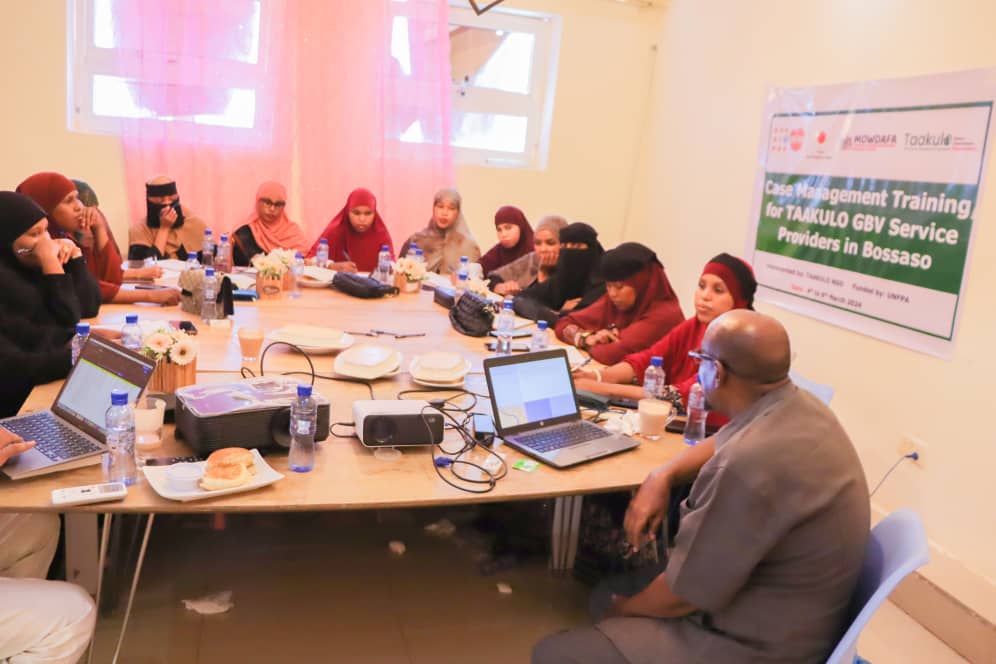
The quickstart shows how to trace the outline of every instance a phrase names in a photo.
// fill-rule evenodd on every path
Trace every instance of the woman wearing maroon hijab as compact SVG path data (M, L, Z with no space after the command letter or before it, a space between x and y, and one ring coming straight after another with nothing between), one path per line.
M499 241L479 261L485 275L533 251L533 231L523 212L518 208L511 206L503 206L495 213L495 224Z
M661 264L653 251L642 244L627 242L602 255L601 271L606 283L606 293L591 305L560 319L556 326L556 335L563 341L588 351L595 360L606 365L614 364L630 354L646 349L683 320L681 307Z
M387 245L393 260L394 256L393 243L387 227L376 209L376 198L368 189L359 188L351 192L345 205L331 221L309 251L308 256L315 257L320 239L325 238L329 245L329 257L335 264L329 267L342 271L356 271L371 272L377 268L379 250L383 245Z

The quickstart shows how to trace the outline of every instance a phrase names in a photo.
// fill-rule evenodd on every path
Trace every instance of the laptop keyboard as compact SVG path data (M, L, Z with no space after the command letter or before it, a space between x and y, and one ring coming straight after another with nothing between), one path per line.
M103 451L102 449L79 432L62 422L49 412L44 412L8 420L2 423L3 427L20 436L26 441L36 441L35 449L54 462L58 462L81 457L90 453Z
M610 435L606 430L588 422L578 422L553 429L515 435L514 441L537 452L548 452L576 445L593 440L606 437Z

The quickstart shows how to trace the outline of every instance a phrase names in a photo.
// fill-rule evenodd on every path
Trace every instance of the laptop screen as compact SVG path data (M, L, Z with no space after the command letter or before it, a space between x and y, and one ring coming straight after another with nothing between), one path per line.
M492 397L496 423L500 430L506 431L522 427L531 428L540 424L548 424L559 418L575 419L578 414L573 386L564 351L554 351L509 358L507 362L500 360L486 360L485 367Z
M57 398L53 411L88 433L103 440L106 412L110 405L111 390L119 389L127 392L130 402L136 400L146 386L154 368L154 361L130 352L115 344L92 336L82 350L78 362L67 379Z

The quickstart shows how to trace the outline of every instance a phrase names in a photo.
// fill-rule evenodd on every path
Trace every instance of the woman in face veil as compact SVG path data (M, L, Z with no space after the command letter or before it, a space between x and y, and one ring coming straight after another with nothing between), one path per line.
M435 194L432 216L426 228L413 234L402 247L400 255L405 256L416 247L422 250L427 270L444 275L455 274L459 267L461 256L467 256L470 262L475 262L482 256L479 247L473 236L461 210L462 198L455 189L442 189Z

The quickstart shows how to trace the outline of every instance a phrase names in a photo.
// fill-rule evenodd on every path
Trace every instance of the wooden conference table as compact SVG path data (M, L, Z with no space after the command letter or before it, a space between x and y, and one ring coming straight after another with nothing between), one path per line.
M448 485L438 477L429 447L406 448L399 460L382 461L355 438L329 438L319 445L314 470L305 474L288 471L286 454L267 455L267 463L286 476L275 484L249 492L193 502L176 502L159 497L144 481L134 485L124 501L68 508L73 513L149 513L146 540L155 513L280 512L432 506L546 498L555 498L551 566L558 570L573 566L582 495L638 487L650 470L679 453L683 446L680 436L670 434L659 441L645 441L635 450L562 471L541 464L533 473L510 468L523 455L505 445L497 447L510 469L489 493L471 494ZM488 354L483 339L463 336L452 329L445 310L433 303L429 290L377 300L357 300L330 289L302 289L301 297L236 303L232 326L213 327L178 309L138 305L104 305L93 324L123 325L125 314L137 312L142 320L193 320L198 328L198 383L239 381L242 364L237 332L240 327L261 327L266 333L290 324L318 325L353 332L375 329L426 336L404 338L356 336L356 342L389 345L403 354L401 374L370 383L376 399L395 399L402 390L424 389L413 383L407 371L410 360L422 352L445 349L459 353L473 364L465 388L480 395L474 411L491 412L481 362ZM16 482L0 481L0 511L56 511L50 501L52 489L99 483L103 480L99 464ZM352 401L371 398L365 384L317 379L315 389L331 401L331 422L352 422ZM285 346L273 346L265 356L265 372L309 371L306 358ZM55 383L35 388L23 411L50 407L61 384ZM166 426L163 446L156 456L190 455L189 448L173 438L171 425ZM312 355L317 374L332 374L333 355ZM443 449L459 450L461 443L456 432L447 432ZM430 398L450 395L440 392L426 395L408 394L404 398ZM469 458L483 463L487 454L475 451ZM351 433L351 429L336 426L336 433ZM106 552L107 527L101 553Z

